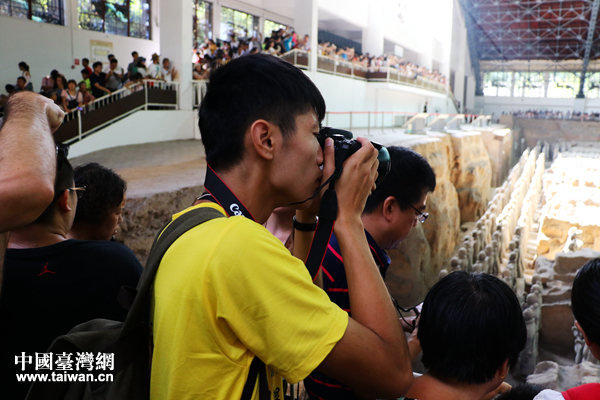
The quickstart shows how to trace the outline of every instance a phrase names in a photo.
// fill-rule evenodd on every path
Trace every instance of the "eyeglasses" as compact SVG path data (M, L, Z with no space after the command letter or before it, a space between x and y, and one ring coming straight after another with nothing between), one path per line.
M83 187L76 187L68 188L69 191L72 192L74 191L76 194L78 199L81 199L83 195L85 190L86 190L86 186L81 186Z
M427 218L429 217L429 213L424 212L426 213L420 211L413 206L411 205L409 206L412 208L419 214L417 218L419 223L424 223Z
M418 326L417 322L420 315L420 312L418 308L419 307L418 305L407 309L405 309L399 306L396 299L392 297L392 301L400 317L408 326L412 327L413 330L417 328ZM405 319L402 313L402 312L406 313L410 312L413 311L415 315L415 318L411 321L410 322Z

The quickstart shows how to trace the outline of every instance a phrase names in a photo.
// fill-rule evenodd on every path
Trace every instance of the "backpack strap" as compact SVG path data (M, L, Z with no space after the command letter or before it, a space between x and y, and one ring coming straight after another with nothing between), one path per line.
M193 228L212 219L226 217L220 211L209 207L201 207L190 211L169 222L157 236L153 244L145 267L137 287L137 293L124 323L120 339L115 345L119 347L126 347L128 341L124 340L131 332L135 332L145 320L148 321L151 295L151 291L158 268L164 255L171 245L183 234ZM259 375L259 399L269 399L270 395L266 375L266 366L256 355L252 362L247 380L243 390L241 400L251 400L257 377Z
M121 337L127 336L138 328L140 323L148 317L151 294L151 291L158 268L164 255L171 245L182 235L189 230L203 223L216 218L225 217L221 212L209 207L202 207L190 211L171 221L167 225L157 236L153 244L145 267L139 281L137 288L137 294L129 311L122 330Z

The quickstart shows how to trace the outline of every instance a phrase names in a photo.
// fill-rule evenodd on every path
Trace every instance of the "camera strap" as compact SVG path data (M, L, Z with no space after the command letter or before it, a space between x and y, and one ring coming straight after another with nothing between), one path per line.
M335 190L333 189L334 181L332 181L329 188L325 192L321 200L319 211L319 217L316 229L305 264L310 274L313 281L314 281L321 267L334 227L338 209L338 204Z
M341 165L324 184L318 189L321 190L326 184L330 185L323 195L320 206L319 213L319 220L316 229L305 264L313 280L314 281L323 261L331 236L337 215L338 206L336 193L334 189L335 179L340 176L343 169ZM212 168L207 164L207 168L204 186L208 193L201 196L199 199L212 201L220 205L229 216L237 216L242 215L254 221L256 221L250 212ZM313 196L318 193L318 190Z

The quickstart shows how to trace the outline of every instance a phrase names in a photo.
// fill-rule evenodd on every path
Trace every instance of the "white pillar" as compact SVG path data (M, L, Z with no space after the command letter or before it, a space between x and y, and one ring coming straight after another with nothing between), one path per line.
M221 13L222 7L219 1L215 1L214 3L213 1L213 23L212 27L213 33L212 39L216 42L217 39L220 38L221 32Z
M178 72L178 79L180 83L179 92L179 104L181 110L192 110L192 57L191 52L193 40L193 34L192 25L193 21L192 8L190 2L174 1L166 1L160 1L160 19L161 27L166 27L160 31L160 38L161 60L165 57L169 58L172 66L176 68Z
M294 28L298 35L303 38L307 33L310 38L311 50L309 53L309 67L310 75L313 79L317 69L318 31L318 0L295 0L295 11Z
M383 29L384 21L383 22L384 13L383 0L371 0L369 3L369 10L368 27L362 30L362 53L368 53L371 55L380 55L384 53L384 46Z

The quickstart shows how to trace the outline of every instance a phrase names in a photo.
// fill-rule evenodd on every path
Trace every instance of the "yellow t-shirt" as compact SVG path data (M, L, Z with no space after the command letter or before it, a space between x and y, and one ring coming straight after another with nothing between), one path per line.
M154 347L151 382L151 400L178 399L239 399L255 354L267 365L267 376L273 399L283 399L282 376L292 384L303 379L321 363L344 334L348 323L348 315L328 299L325 292L314 285L304 264L292 256L282 243L262 226L244 217L216 218L185 232L167 251L160 265L156 278L153 299L153 321ZM174 215L174 219L195 207L211 207L225 213L217 204L204 203ZM259 398L255 387L254 399Z

